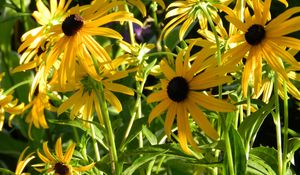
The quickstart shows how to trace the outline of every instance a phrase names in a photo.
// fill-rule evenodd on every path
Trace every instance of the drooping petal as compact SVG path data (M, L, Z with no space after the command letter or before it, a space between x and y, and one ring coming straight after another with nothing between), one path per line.
M210 138L215 139L215 140L219 138L217 131L214 129L209 121L204 115L203 113L195 103L191 102L187 102L187 106L188 110L191 114L192 117L200 128L204 131L204 133L210 137Z
M173 102L170 106L167 112L166 118L164 124L164 128L167 136L170 136L171 135L171 131L174 121L176 114L177 107L177 103Z
M152 109L151 113L149 114L148 123L151 123L153 119L161 114L170 106L171 102L171 100L169 99L165 99Z

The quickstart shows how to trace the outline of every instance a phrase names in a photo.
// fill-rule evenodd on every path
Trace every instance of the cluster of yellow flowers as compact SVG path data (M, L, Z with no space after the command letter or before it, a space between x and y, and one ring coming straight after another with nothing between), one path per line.
M165 18L169 20L162 30L158 40L164 42L175 28L179 26L179 41L184 42L187 46L178 50L177 54L169 54L161 60L158 68L161 82L155 86L156 91L147 97L147 103L158 102L149 115L149 123L166 111L164 126L167 137L171 135L176 116L179 144L186 153L190 153L191 149L199 150L199 143L193 138L189 118L191 117L206 135L215 140L219 139L219 134L204 111L229 112L236 110L235 101L217 98L210 92L211 88L219 86L219 96L222 96L222 85L231 83L234 79L240 81L242 97L246 97L250 94L254 98L260 98L267 103L271 97L275 76L278 83L279 95L284 99L284 83L288 91L294 98L300 100L300 91L292 82L300 80L300 75L296 72L300 70L300 63L294 57L300 49L300 40L289 35L294 32L300 31L300 16L292 16L300 12L300 7L289 8L273 19L270 12L272 0L247 0L245 4L236 3L233 9L229 8L230 0L225 0L215 3L203 0L186 0L172 2L166 9ZM13 72L17 72L35 69L36 73L30 91L28 105L18 104L17 100L13 101L13 95L0 90L0 131L3 125L5 112L12 114L10 122L14 115L22 114L25 110L30 110L25 119L31 128L32 124L37 128L48 128L47 120L44 113L44 109L55 112L59 115L70 109L69 119L81 118L87 128L96 113L99 123L103 124L103 110L98 95L102 87L105 100L118 112L122 111L122 104L113 91L133 96L135 91L131 88L114 81L127 77L129 73L136 71L144 64L145 54L150 51L153 45L139 45L134 42L129 43L122 41L123 37L120 33L107 26L127 23L133 23L144 26L128 9L127 3L136 6L142 14L146 17L146 9L142 1L94 0L88 5L69 7L72 0L50 0L49 8L40 0L36 3L37 11L33 12L33 17L40 26L25 33L22 37L22 43L18 50L21 54L19 67L14 68ZM49 165L48 172L53 171L57 174L71 174L75 172L86 171L93 167L93 163L79 168L73 167L69 164L76 145L71 145L63 156L60 137L55 146L56 156L51 155L46 143L42 144L45 156L38 151L38 156L45 164L34 165L38 171L45 171L37 167ZM121 48L128 53L112 59L111 53L112 47L99 44L97 37L105 37L119 40ZM52 105L49 100L49 94L58 94L67 92L74 92L58 106ZM24 167L33 157L31 153L23 160L19 160L19 165L15 174L21 174ZM191 26L199 26L197 31L200 37L196 38L185 39ZM223 24L221 13L225 13L228 27ZM163 9L166 4L161 0L156 1ZM287 7L288 3L284 0L279 0ZM194 48L201 48L194 52ZM25 152L19 157L23 158ZM168 51L166 47L162 48Z

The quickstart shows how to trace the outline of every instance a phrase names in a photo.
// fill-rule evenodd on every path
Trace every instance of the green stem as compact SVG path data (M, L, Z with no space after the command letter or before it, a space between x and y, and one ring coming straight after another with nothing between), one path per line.
M158 23L158 22L157 18L158 20L157 15L157 5L158 7L157 2L153 1L152 2L150 6L150 8L152 12L153 21L156 28L157 30L159 28Z
M27 81L23 81L19 83L18 83L11 87L2 94L6 95L10 93L10 92L19 87L23 85L28 84L32 82L32 80L25 80Z
M247 97L247 116L250 116L251 112L251 93L249 89L248 88Z
M96 138L95 130L94 127L95 127L92 123L91 125L92 136L94 151L96 156L96 160L99 161L101 160L99 150L98 144Z
M142 112L141 97L141 95L139 95L138 98L139 103L138 104L138 108L136 112L138 114L136 114L138 119L140 119L142 115L141 116ZM142 148L143 146L143 134L141 131L139 134L139 140L138 138L139 142L139 147ZM142 94L143 88L141 87L139 88L140 90L139 94ZM139 84L138 81L137 84ZM142 86L141 84L140 86Z
M157 52L146 54L145 53L145 57L159 56L164 55L169 55L175 57L177 57L177 55L171 52L166 52L160 51L162 52Z
M283 168L282 173L283 175L286 171L287 167L287 160L288 144L288 117L289 119L288 110L288 100L289 98L287 92L287 86L286 81L283 82L284 98L284 121L283 138Z
M134 44L136 43L135 38L134 30L133 27L133 23L130 21L128 21L128 23L130 38L131 44L135 45ZM126 1L125 3L125 10L128 12L130 12Z
M275 112L274 121L276 128L276 135L277 147L278 169L278 174L281 175L282 175L282 148L281 141L282 143L281 136L281 130L280 113L279 103L278 86L278 75L276 72L275 77L274 89L275 99Z
M202 9L207 18L207 20L209 24L209 25L211 28L215 38L215 42L217 47L217 57L218 65L221 65L221 60L222 62L221 58L222 54L221 56L221 45L217 31L213 21L211 17L211 15L208 9L207 10L208 6L204 6L203 8L202 6Z
M152 173L153 167L155 163L156 159L155 159L151 161L148 166L146 173L146 175L151 175Z
M229 133L228 135L229 131L225 131L224 134L225 143L227 156L228 160L229 168L230 175L234 175L235 173L233 163L233 159L232 155L231 146L229 135Z
M79 135L76 127L72 127L72 128L74 135L74 136L76 143L79 143L80 141Z
M118 160L117 151L115 143L115 139L111 123L108 111L107 105L104 94L103 84L100 81L94 88L96 92L97 100L98 98L104 123L107 133L108 138L110 155L112 163L112 174L120 174L118 167Z
M221 47L218 34L213 21L211 17L211 15L209 11L207 6L203 6L202 9L204 13L207 18L209 25L211 28L214 35L217 48L217 60L219 67L221 64ZM218 95L219 99L222 99L222 85L219 85L218 88ZM218 121L217 127L219 128L217 129L220 136L221 131L221 126ZM213 174L216 175L218 174L218 169L217 167L213 169ZM218 151L216 151L215 154L216 159L218 159L220 152ZM228 151L228 155L230 152L230 156L228 157L232 157L231 153L231 149L229 153ZM231 162L232 164L232 161Z
M29 30L29 26L28 17L26 16L23 17L24 23L24 27L25 31L28 31ZM26 9L25 2L24 0L20 0L20 4L22 13L26 13Z

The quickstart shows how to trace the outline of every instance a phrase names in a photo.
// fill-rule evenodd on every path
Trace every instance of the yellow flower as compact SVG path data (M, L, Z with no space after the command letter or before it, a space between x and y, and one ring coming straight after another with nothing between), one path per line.
M75 6L68 11L68 15L64 19L62 23L54 26L51 31L51 37L53 38L52 47L46 60L45 72L49 72L53 65L57 70L59 75L58 78L61 86L65 86L68 81L73 81L76 75L75 66L78 62L83 67L89 69L84 71L93 74L97 73L94 63L103 65L109 70L112 66L109 64L111 60L108 53L106 51L92 36L102 36L121 40L123 38L118 32L103 25L116 21L131 21L142 25L139 21L135 19L131 13L125 11L111 12L113 8L124 3L119 1L113 2L97 0L90 5L82 6L83 7ZM54 66L55 63L58 63L58 66Z
M187 0L183 1L176 1L170 4L167 8L168 11L165 17L166 19L168 18L172 18L166 25L163 29L162 32L165 39L169 33L177 26L182 23L183 23L180 28L179 33L179 39L182 40L190 26L196 21L199 22L200 28L204 29L205 28L207 27L207 19L206 15L203 11L203 9L208 10L209 10L212 15L211 15L216 24L218 24L218 17L219 19L216 9L208 2L206 2L202 0Z
M11 125L11 122L15 115L21 114L23 111L24 107L24 103L22 103L18 105L18 100L13 100L14 96L13 98L12 92L13 93L12 91L7 94L5 94L3 89L0 89L0 131L2 131L3 126L5 118L5 113L9 113L10 114L9 119L9 125ZM1 78L0 76L0 80L1 82Z
M189 63L190 57L190 51L193 45L192 43L187 50L181 50L177 56L174 70L163 60L160 65L162 71L166 78L167 79L161 79L161 84L162 88L160 91L152 93L147 99L147 103L160 102L151 112L148 119L149 123L156 117L157 117L167 110L165 122L165 131L168 136L171 134L172 125L176 116L178 128L179 143L185 152L189 153L189 149L187 143L190 143L195 149L197 146L191 134L188 117L191 116L197 124L207 135L213 139L218 139L218 134L212 126L201 109L206 109L214 111L224 112L235 111L235 106L222 100L216 99L205 92L206 89L220 85L231 81L230 77L225 75L227 72L234 71L234 65L229 65L221 67L218 67L213 52L209 55L201 55L200 53L190 67Z
M50 31L51 27L57 24L62 22L62 20L66 14L68 7L72 0L67 0L67 2L64 0L60 0L58 4L56 0L50 0L50 11L41 0L36 1L37 11L34 11L32 15L40 26L29 31L24 34L21 39L23 42L18 49L18 52L22 54L20 58L20 64L24 64L21 70L25 70L33 68L39 65L42 61L39 56L45 49L46 45L45 44L48 39L50 35ZM14 71L20 71L19 69Z
M242 77L242 85L243 95L247 97L248 83L252 77L254 84L254 90L256 95L259 92L262 81L262 70L263 60L276 72L280 74L286 80L288 80L284 65L290 66L292 65L299 69L300 65L289 52L284 49L287 47L299 50L300 48L300 40L286 35L300 30L300 17L290 17L294 14L300 12L300 8L298 7L291 8L282 13L272 20L268 21L268 16L271 3L271 0L266 0L264 3L263 8L259 8L259 0L253 0L253 8L254 14L252 17L248 9L245 10L245 22L240 21L239 19L233 16L226 16L227 20L241 30L241 32L231 37L230 42L234 42L240 44L235 47L228 50L223 56L224 62L231 64L236 64L240 62L243 57L246 57L246 62Z
M103 70L99 79L95 80L90 77L86 74L84 74L80 77L78 77L78 81L74 84L69 85L67 89L61 89L58 84L58 80L50 83L53 90L62 91L75 91L75 93L70 97L62 104L60 106L57 111L59 115L65 111L70 108L71 109L70 118L73 119L76 117L81 118L85 121L92 121L94 112L96 112L99 120L99 122L103 124L102 115L100 107L100 103L95 92L95 88L100 81L103 84L104 96L108 103L118 112L122 111L122 105L118 98L111 92L117 92L129 95L134 95L133 90L123 85L112 82L116 80L123 78L127 76L127 72L120 72L108 71L104 69ZM84 72L80 71L80 67L76 70L79 72Z
M48 128L48 126L44 112L46 112L44 110L46 109L50 111L55 112L56 110L56 108L50 104L48 94L47 96L46 91L39 91L38 93L33 99L26 107L25 109L29 109L30 110L26 117L25 121L29 124L28 134L31 139L31 132L32 124L37 128Z
M29 147L26 147L22 152L19 157L16 168L15 173L15 175L25 175L29 173L23 173L23 171L26 166L31 160L35 158L35 155L34 157L33 152L29 154L24 158L24 156Z
M61 138L58 138L55 145L55 155L50 152L46 142L43 143L43 147L44 155L38 151L37 152L38 157L45 163L33 165L37 171L41 172L45 171L49 172L47 173L53 172L57 175L69 175L78 174L78 172L82 172L90 170L94 165L96 163L92 163L88 165L84 166L75 167L71 165L72 156L75 149L75 143L72 143L68 148L65 153L63 155L62 142ZM45 168L40 168L40 167L44 167Z
M299 90L292 82L292 81L296 81L299 82L300 80L300 75L297 73L293 71L289 71L287 74L289 79L287 82L279 73L278 76L278 93L283 100L284 98L284 81L286 84L288 93L298 100L300 100L300 94ZM258 94L253 96L253 98L258 98L261 96L262 96L262 100L267 103L269 100L273 91L274 81L274 74L271 78L271 76L269 76L264 79L263 78L262 86Z

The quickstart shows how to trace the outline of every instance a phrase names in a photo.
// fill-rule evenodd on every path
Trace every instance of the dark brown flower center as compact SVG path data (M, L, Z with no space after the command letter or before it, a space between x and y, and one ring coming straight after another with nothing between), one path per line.
M168 97L172 100L176 102L180 102L186 99L189 91L189 87L188 83L186 79L180 76L176 77L175 77L168 83L167 90Z
M59 174L60 175L65 175L69 172L69 168L65 165L64 164L59 162L60 163L56 163L54 169L55 169L55 173Z
M252 25L252 26L248 28L248 30L245 34L245 38L247 42L251 45L256 45L258 44L264 39L265 35L265 30L263 26L258 24L256 24Z
M72 36L76 34L81 28L83 25L83 19L80 15L76 14L73 14L69 16L63 21L62 25L62 29L63 33L67 36Z

